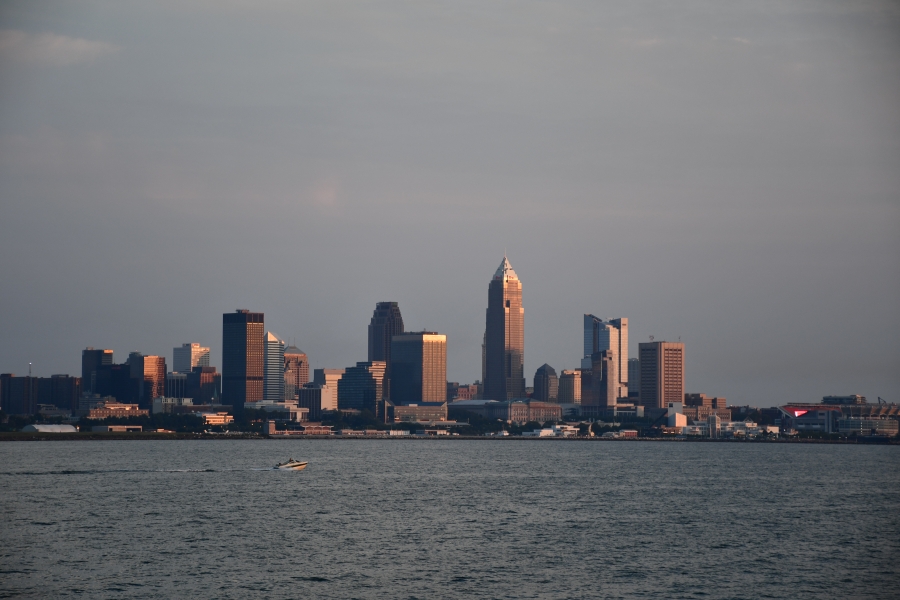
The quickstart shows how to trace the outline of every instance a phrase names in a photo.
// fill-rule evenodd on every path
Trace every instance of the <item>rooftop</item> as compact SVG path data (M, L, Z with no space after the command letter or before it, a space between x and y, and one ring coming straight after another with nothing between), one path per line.
M502 262L495 273L494 279L505 280L503 281L512 280L519 280L516 274L508 260L505 254Z

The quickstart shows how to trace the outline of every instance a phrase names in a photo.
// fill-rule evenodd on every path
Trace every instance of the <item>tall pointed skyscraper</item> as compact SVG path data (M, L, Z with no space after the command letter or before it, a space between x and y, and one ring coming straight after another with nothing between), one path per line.
M503 400L525 397L524 358L524 309L522 305L522 285L505 255L489 286L489 299L486 317L484 360L484 399Z
M394 302L378 302L368 328L368 361L382 361L386 363L382 392L385 399L390 399L391 353L391 342L393 336L404 333L404 326L398 303Z

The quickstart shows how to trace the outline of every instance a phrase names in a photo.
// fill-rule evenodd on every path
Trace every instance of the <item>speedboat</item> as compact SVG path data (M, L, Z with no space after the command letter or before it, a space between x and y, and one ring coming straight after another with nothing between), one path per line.
M287 462L280 463L275 466L276 469L289 470L299 471L305 469L308 463L303 461L298 461L292 458L290 458Z

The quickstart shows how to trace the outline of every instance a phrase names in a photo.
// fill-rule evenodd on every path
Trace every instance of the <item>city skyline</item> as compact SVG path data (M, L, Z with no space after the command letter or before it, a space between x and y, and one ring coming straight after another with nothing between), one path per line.
M480 378L485 278L505 248L527 285L526 377L546 362L559 373L578 367L581 314L629 317L629 357L650 335L689 347L687 389L725 395L736 404L768 405L847 393L900 401L900 316L894 305L900 293L900 113L899 9L889 2L751 4L729 1L652 8L640 3L578 4L521 3L513 12L498 4L447 6L392 3L339 7L329 3L182 3L110 5L75 1L56 11L14 1L0 7L0 198L0 282L0 371L44 375L80 372L79 353L86 346L115 349L120 363L132 350L168 358L174 346L193 340L211 348L211 364L222 365L219 315L242 306L265 312L268 326L309 353L312 368L347 366L367 357L363 328L376 301L398 301L409 329L431 329L448 334L448 379L467 383ZM286 271L275 256L292 258Z

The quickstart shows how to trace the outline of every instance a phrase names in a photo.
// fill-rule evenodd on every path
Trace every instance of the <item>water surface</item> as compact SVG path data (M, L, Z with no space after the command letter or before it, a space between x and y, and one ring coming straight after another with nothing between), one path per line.
M0 446L0 597L192 598L510 598L896 598L900 593L900 447L811 445L535 441L389 440L220 440L184 441L9 442ZM311 461L305 472L281 472L268 468L290 456Z

